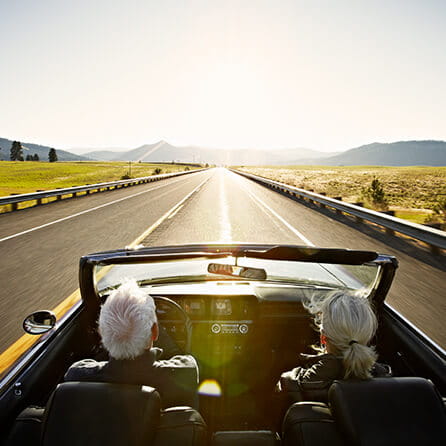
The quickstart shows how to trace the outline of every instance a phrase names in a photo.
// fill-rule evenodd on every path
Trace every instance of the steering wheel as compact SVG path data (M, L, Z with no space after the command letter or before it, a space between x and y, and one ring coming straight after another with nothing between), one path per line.
M167 356L169 357L176 353L190 353L192 334L192 323L190 317L181 306L170 298L159 296L153 296L156 307L156 311L160 327L160 335L157 342L155 342L155 346L163 348ZM175 351L175 346L179 347L182 351L181 352Z

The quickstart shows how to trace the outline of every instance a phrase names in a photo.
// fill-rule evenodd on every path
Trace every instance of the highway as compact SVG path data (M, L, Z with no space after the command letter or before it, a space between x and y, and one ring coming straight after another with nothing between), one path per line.
M81 256L88 253L124 247L137 241L150 246L188 243L231 242L282 243L372 250L396 256L401 264L387 301L440 345L446 349L446 302L444 295L446 272L444 257L433 255L398 237L387 235L367 225L357 225L347 218L294 201L227 170L219 168L161 181L54 203L0 216L0 327L0 353L23 334L21 323L26 315L38 309L53 309L78 288L78 261Z

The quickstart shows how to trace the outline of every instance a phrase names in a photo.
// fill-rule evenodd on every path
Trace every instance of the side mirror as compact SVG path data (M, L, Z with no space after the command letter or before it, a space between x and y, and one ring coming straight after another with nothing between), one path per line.
M23 328L26 333L33 335L39 335L47 332L51 330L55 326L56 322L56 316L50 311L43 310L35 312L26 317L23 323Z

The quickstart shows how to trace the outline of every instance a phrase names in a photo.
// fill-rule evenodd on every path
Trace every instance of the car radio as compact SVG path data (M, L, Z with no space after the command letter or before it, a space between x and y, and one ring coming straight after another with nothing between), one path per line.
M250 327L245 323L213 323L210 328L210 329L213 334L240 334L244 335L248 333Z

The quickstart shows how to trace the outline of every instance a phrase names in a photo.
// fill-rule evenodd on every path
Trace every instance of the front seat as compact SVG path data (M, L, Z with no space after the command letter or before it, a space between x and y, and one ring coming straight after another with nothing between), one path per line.
M299 445L312 446L328 444L332 445L391 446L418 446L443 444L446 434L446 413L441 397L431 382L422 378L376 378L366 381L335 381L329 391L329 406L321 403L304 402L292 405L284 418L282 439L284 445Z
M160 410L161 404L158 392L149 386L142 386L87 382L66 382L58 385L47 404L45 411L42 429L42 445L47 446L63 445L68 446L80 445L87 446L97 446L103 444L108 446L119 445L151 445L162 446L176 443L184 445L199 446L205 443L206 435L205 423L198 412L188 407L171 408L164 411Z

